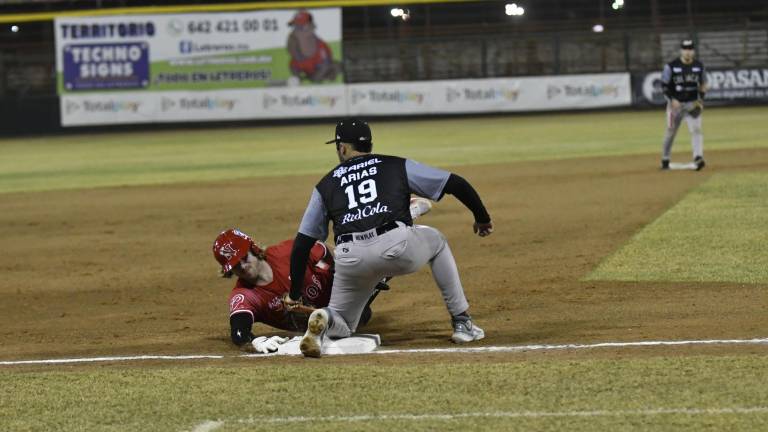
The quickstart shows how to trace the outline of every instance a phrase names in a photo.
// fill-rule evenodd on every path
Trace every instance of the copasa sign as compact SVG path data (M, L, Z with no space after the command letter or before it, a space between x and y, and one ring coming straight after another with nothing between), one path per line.
M711 101L719 103L740 102L768 102L768 68L741 68L739 69L727 69L705 70L709 89L706 94L706 101ZM661 71L655 71L633 77L634 82L635 104L646 104L661 105L666 103L661 87Z

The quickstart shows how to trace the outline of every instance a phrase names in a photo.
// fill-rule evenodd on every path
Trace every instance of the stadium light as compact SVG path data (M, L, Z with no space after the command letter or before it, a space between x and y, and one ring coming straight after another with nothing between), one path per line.
M524 15L525 11L524 7L519 6L515 3L510 3L512 4L506 4L505 7L505 14L509 16L520 16Z
M618 10L623 8L625 4L625 1L623 0L614 0L614 1L611 6L613 10Z
M11 26L11 28L10 28L13 33L15 33L19 32L20 28L18 27L20 26L15 25Z
M592 31L596 33L602 33L604 30L604 26L601 24L596 24L592 27Z
M400 18L404 21L408 20L410 17L410 12L408 9L398 8L392 8L390 12L391 16L395 18Z

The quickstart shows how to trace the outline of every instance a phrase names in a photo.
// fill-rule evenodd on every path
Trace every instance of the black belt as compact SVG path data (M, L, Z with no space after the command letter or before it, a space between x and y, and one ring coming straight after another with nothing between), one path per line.
M393 221L375 228L377 236L397 228L400 226L397 221ZM353 240L355 234L361 234L359 233L348 233L337 236L335 240L336 245L349 242Z

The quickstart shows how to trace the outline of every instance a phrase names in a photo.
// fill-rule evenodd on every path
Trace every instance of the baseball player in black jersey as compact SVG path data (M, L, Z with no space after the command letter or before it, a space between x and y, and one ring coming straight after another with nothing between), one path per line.
M494 231L491 219L475 189L460 176L399 157L373 154L371 132L367 122L357 119L345 119L336 124L336 137L327 144L335 143L340 164L321 179L314 189L294 242L291 258L291 291L283 300L288 309L300 301L301 285L309 251L316 241L327 239L328 221L332 221L336 245L335 274L330 301L326 308L318 309L310 315L307 330L299 346L304 356L321 357L324 337L335 338L349 337L356 329L363 309L377 282L384 277L411 274L429 263L452 320L453 332L451 340L456 343L470 342L484 338L484 331L472 321L453 255L444 236L436 228L420 225L413 225L409 207L411 193L434 200L440 200L444 194L452 194L474 213L474 232L485 237Z
M694 58L695 54L694 44L692 40L684 40L681 44L681 53L680 57L665 65L662 74L662 87L667 103L667 126L663 144L663 150L661 168L665 170L669 169L671 148L681 122L685 119L691 134L694 162L697 171L704 168L702 122L703 101L707 87L706 75L703 64Z

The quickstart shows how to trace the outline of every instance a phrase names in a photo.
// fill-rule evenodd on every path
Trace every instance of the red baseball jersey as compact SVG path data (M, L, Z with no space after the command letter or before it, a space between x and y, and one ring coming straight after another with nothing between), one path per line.
M261 286L253 285L239 278L229 296L230 317L237 313L249 313L255 322L260 322L276 328L292 331L299 330L287 311L283 307L282 296L290 291L290 257L293 244L293 240L287 240L265 249L266 260L273 272L273 279L271 283ZM311 250L302 290L302 298L314 307L319 308L327 306L329 302L333 278L332 265L332 259L328 259L329 263L321 261L327 250L324 244L317 242Z

